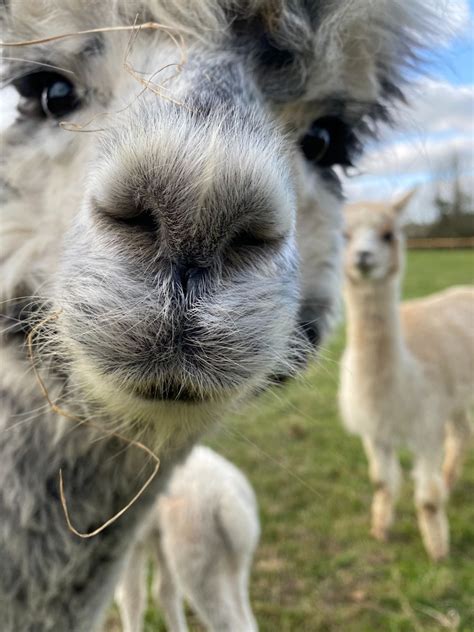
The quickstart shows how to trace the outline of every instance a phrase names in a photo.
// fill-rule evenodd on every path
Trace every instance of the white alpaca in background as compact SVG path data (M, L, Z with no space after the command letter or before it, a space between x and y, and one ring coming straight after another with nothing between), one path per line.
M346 210L345 294L348 342L341 365L340 404L345 425L352 432L361 436L369 463L370 475L375 487L372 509L372 535L384 541L393 520L393 508L400 482L400 468L396 449L402 445L410 449L414 457L415 498L420 529L426 549L433 559L443 558L449 553L449 530L445 509L448 491L459 474L461 461L471 433L467 411L473 402L474 366L474 289L466 287L452 288L428 297L399 304L403 246L399 215L411 197L411 192L392 205L381 203L361 203L349 205Z
M160 497L146 529L133 550L116 594L124 632L140 632L143 628L146 599L147 560L150 550L158 561L152 595L161 606L170 632L186 632L187 628L183 605L183 596L187 599L206 626L212 632L256 632L257 625L251 609L248 593L248 584L252 560L260 534L257 503L252 487L243 474L234 465L208 448L200 446L194 449L186 462L175 469L165 495Z

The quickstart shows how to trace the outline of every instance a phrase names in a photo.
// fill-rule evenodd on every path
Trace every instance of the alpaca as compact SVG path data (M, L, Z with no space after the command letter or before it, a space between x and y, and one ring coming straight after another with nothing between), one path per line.
M2 316L0 458L0 614L2 630L87 632L99 628L133 540L174 468L208 429L230 410L278 379L295 373L324 336L336 314L341 246L341 187L334 167L352 165L365 138L402 95L404 71L425 42L431 22L429 2L396 0L337 0L326 3L286 0L2 0L0 14L5 83L18 94L16 120L3 131L0 174L2 188L0 304ZM136 499L156 463L145 447L160 459L159 472ZM100 528L125 507L120 519Z
M158 566L153 587L154 598L162 606L169 632L186 632L187 628L181 596L186 597L211 632L237 631L254 632L257 628L248 597L248 583L252 558L257 545L260 531L256 498L252 488L246 478L234 465L208 448L200 446L193 449L186 461L175 469L165 493L158 499L146 529L133 549L127 566L116 593L116 600L120 611L124 632L140 632L143 628L143 620L146 598L147 550L154 551Z
M372 533L377 539L385 540L393 520L393 509L400 482L400 468L397 456L399 446L406 446L414 456L415 497L419 526L427 553L436 561L449 553L449 529L445 511L447 495L459 473L461 463L471 432L468 414L474 400L474 287L454 287L424 298L404 302L399 306L401 272L403 265L403 238L400 226L400 216L411 196L410 192L393 204L369 202L348 205L346 210L347 244L345 255L345 295L348 340L341 364L340 379L340 406L344 422L349 431L361 436L369 464L370 476L375 488L372 506ZM443 478L443 446L445 442L444 474Z

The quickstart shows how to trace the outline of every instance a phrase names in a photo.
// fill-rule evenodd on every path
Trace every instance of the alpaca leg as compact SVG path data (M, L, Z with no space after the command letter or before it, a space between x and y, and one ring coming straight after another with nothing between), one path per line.
M221 557L221 552L215 553L210 551L208 560L211 564L202 567L202 573L192 577L188 577L184 587L189 601L210 632L256 632L258 628L250 606L248 594L248 573L222 559L211 560L212 556Z
M193 542L181 541L181 548L174 547L174 565L180 585L190 603L210 632L256 632L258 628L250 605L248 583L253 554L258 541L259 530L258 519L249 508L240 505L234 497L231 507L221 507L213 522L205 525L206 529L202 531L198 548Z
M248 582L253 553L258 539L258 518L254 517L252 512L246 517L247 508L241 506L234 497L231 507L220 507L211 520L200 525L197 521L195 538L190 538L185 529L179 532L179 526L171 534L167 533L165 552L180 588L196 613L210 632L256 632L257 625L252 612L248 595Z
M371 515L371 534L377 539L383 541L387 540L389 530L394 520L394 505L397 498L400 483L401 473L397 455L392 447L379 443L368 438L364 438L363 443L369 464L369 476L375 488L372 502Z
M249 595L249 578L251 562L250 558L246 563L246 568L241 568L238 576L238 580L235 586L235 590L237 594L236 602L240 613L241 619L243 623L242 628L248 632L258 632L258 626L252 610Z
M248 632L258 632L258 626L251 607L249 596L249 576L251 561L249 558L246 568L241 568L234 587L234 591L236 592L236 600L242 623L242 629Z
M159 533L154 533L152 545L157 560L158 566L155 570L152 590L154 599L158 602L163 612L166 622L168 632L187 632L188 630L183 605L183 598L178 588L177 583L163 549L161 537Z
M139 544L133 549L121 581L116 591L115 598L121 617L123 632L142 632L144 623L144 615L146 607L146 562L147 558L145 546Z
M448 490L452 489L461 472L463 461L467 451L473 432L467 412L463 412L455 416L447 425L447 429L445 445L445 458L443 468L444 479Z
M417 509L419 526L426 550L432 559L439 560L447 556L449 552L449 527L445 509L445 505L447 497L447 489L442 474L442 456L431 455L418 458L414 469L415 487L415 500Z

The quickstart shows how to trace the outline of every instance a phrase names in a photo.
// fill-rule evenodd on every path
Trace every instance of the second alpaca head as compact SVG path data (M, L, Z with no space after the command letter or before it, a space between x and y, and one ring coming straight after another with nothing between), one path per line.
M392 202L360 202L347 205L345 211L345 233L346 246L344 258L344 265L346 280L351 284L377 285L399 277L403 267L404 257L404 236L402 230L402 221L403 213L417 190L413 189L404 194Z

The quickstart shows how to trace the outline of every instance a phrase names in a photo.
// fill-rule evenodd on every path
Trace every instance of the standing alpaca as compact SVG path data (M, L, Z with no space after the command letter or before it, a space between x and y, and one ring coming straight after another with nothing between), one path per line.
M208 448L196 447L183 465L175 468L165 495L160 496L145 532L133 550L116 594L116 598L125 632L138 632L142 631L146 596L147 554L150 549L154 551L158 566L155 570L154 597L161 606L170 632L186 632L187 628L182 601L185 596L211 632L255 632L257 628L248 597L248 586L250 567L260 532L257 504L252 488L242 473L232 464Z
M324 3L295 0L5 0L0 3L1 33L6 42L24 42L17 48L3 46L5 78L19 95L16 121L3 133L0 179L3 185L0 292L3 328L0 439L0 618L3 632L89 632L99 626L132 541L174 468L211 425L235 404L255 394L275 378L293 373L309 351L308 339L317 345L334 312L338 294L340 227L340 188L332 166L351 164L365 135L401 93L403 67L411 62L429 21L429 2L397 0L336 0ZM128 443L137 439L160 456L159 474L121 518L93 537L81 538L67 526L57 480L61 469L65 499L75 530L90 535L130 502L155 464L144 451ZM25 338L32 333L32 354L49 396L64 412L62 417L47 402L28 358ZM148 23L132 32L134 23Z
M348 342L341 364L340 403L345 426L352 432L361 436L369 463L370 476L375 486L372 508L372 533L377 539L385 540L393 520L393 509L400 481L400 470L397 454L398 446L405 445L414 455L415 499L420 529L427 552L436 561L449 553L449 535L445 507L448 491L458 474L462 457L470 436L468 410L474 401L474 288L452 288L426 298L409 301L399 305L403 247L399 216L412 194L408 194L392 205L371 202L349 205L346 212L347 242L345 257L345 290ZM443 444L446 446L443 477Z

